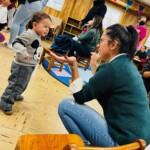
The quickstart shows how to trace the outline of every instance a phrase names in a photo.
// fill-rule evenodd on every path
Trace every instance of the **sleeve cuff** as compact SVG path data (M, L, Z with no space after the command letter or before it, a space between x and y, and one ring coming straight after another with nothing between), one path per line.
M69 94L73 95L75 93L79 92L82 88L84 84L83 79L80 77L78 78L71 83L69 87Z

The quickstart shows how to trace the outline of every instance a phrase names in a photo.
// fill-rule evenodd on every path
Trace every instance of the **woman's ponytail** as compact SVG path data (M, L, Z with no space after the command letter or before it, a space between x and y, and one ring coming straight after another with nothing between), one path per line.
M128 32L129 32L130 36L130 45L128 50L127 53L131 59L132 58L133 58L137 48L138 40L138 34L136 30L133 26L129 25L131 26L128 26L126 27Z

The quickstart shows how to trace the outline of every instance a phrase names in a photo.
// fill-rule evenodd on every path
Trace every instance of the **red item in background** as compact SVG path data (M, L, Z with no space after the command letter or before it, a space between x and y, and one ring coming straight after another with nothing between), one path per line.
M146 60L147 59L141 59L142 67L144 67Z
M86 32L87 32L88 28L86 27L84 27L83 31Z
M3 42L5 40L5 36L1 33L0 34L0 42Z

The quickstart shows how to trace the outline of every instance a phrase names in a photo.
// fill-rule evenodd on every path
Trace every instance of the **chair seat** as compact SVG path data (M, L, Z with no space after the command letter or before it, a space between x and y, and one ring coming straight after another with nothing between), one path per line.
M81 56L77 56L77 62L80 64L82 64L80 65L84 67L84 71L85 70L89 67L91 58L90 57L88 58Z
M52 51L52 49L43 47L43 51L41 56L39 64L40 64L45 60L47 60L49 63L47 70L48 71L50 71L53 66L60 66L59 71L62 71L64 64L64 62L57 61L54 56L52 56L50 55L50 51ZM59 62L59 65L58 63L56 64L55 65L55 61ZM46 56L47 53L48 56Z
M15 150L63 150L66 146L66 145L74 143L79 146L84 146L84 144L82 140L78 135L72 134L53 134L41 135L43 134L36 135L30 134L32 135L24 135L20 137L17 143Z

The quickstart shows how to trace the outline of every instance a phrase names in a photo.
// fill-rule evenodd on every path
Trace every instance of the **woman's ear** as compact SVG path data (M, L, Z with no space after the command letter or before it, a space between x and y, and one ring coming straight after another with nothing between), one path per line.
M111 48L111 50L115 50L118 49L119 45L119 42L116 40L115 39L112 43Z

